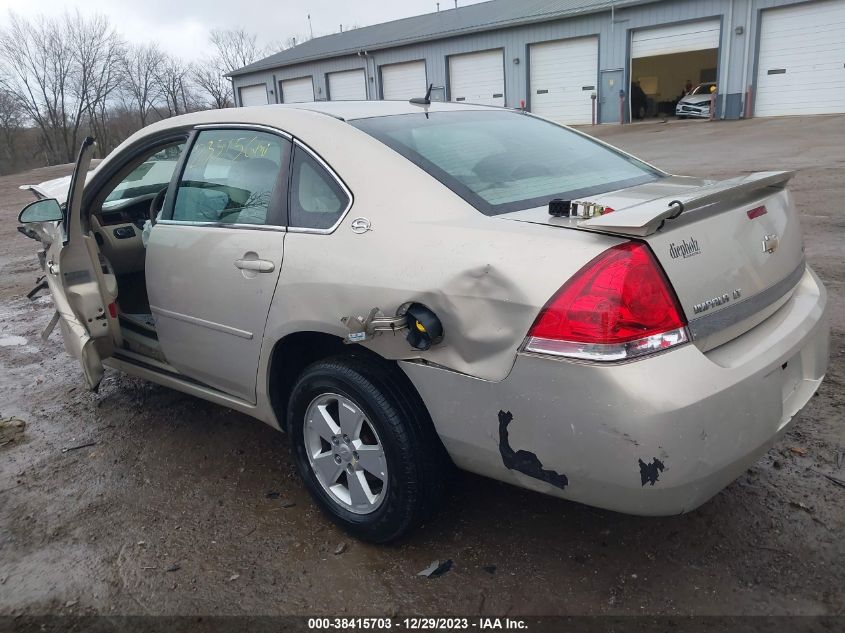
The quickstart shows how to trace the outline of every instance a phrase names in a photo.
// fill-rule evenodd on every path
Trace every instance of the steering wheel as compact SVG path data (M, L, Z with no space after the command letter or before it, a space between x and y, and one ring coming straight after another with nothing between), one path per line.
M158 192L151 201L149 212L149 218L152 224L156 224L156 217L162 208L164 200L168 190L167 186Z

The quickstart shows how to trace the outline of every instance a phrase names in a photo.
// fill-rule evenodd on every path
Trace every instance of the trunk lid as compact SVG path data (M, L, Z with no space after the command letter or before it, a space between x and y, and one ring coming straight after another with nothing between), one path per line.
M598 232L639 239L648 243L674 288L688 321L693 340L703 350L711 349L751 329L783 305L802 276L805 268L802 238L798 218L791 195L785 186L794 172L762 172L723 181L671 176L656 182L575 201L580 204L587 202L614 209L612 213L590 218L558 218L550 216L546 207L505 214L502 218Z

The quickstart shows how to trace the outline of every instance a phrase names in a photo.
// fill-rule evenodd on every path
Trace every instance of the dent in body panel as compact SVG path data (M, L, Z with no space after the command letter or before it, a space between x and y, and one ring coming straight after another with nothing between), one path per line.
M416 301L436 313L445 334L443 340L424 352L409 345L404 336L384 332L361 344L388 360L420 360L487 380L501 381L509 374L524 338L545 303L568 278L570 268L577 269L616 240L600 236L584 236L525 224L521 226L481 214L438 199L434 190L429 215L449 210L455 217L427 219L423 212L404 217L377 217L373 210L373 231L355 235L344 222L331 236L291 232L285 238L285 263L280 276L278 292L268 319L268 334L276 340L291 332L295 323L311 321L310 329L346 338L350 330L341 323L343 316L367 316L375 306L385 315L394 315L401 306ZM356 205L363 203L363 194L356 199ZM545 275L547 269L560 272Z
M536 479L544 481L561 489L565 489L569 482L567 476L544 468L538 457L533 453L521 449L516 451L510 446L509 439L508 426L513 420L512 412L500 410L498 414L499 426L499 450L504 464L508 469L517 471Z

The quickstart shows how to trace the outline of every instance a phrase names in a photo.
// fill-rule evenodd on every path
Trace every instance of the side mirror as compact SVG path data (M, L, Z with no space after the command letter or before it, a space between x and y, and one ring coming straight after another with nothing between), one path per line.
M18 217L18 221L23 224L32 223L59 221L63 220L63 214L59 202L55 199L50 198L35 201L23 208Z

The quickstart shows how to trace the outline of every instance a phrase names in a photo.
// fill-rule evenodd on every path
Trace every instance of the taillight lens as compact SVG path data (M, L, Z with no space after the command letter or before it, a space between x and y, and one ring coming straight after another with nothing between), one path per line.
M552 298L543 309L529 332L525 351L598 361L615 361L629 359L665 349L688 341L685 319L676 297L664 274L646 245L638 242L629 242L611 248L596 257L573 276Z

